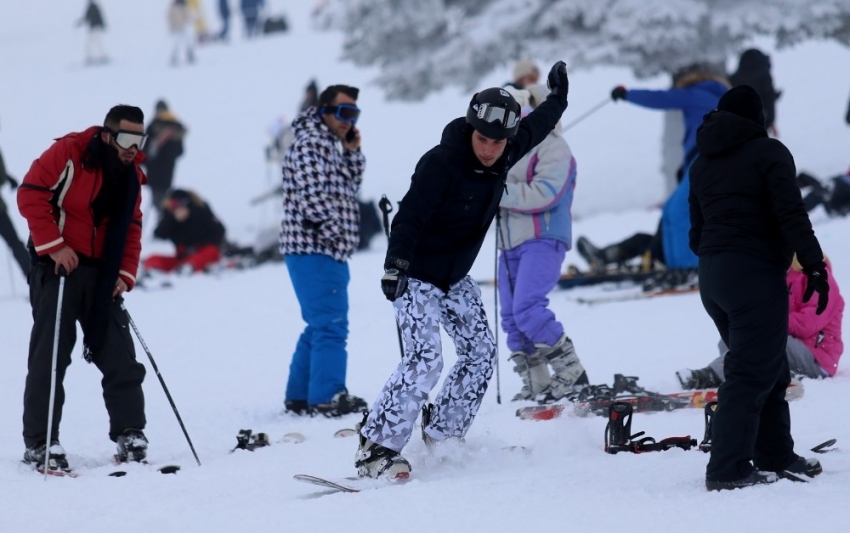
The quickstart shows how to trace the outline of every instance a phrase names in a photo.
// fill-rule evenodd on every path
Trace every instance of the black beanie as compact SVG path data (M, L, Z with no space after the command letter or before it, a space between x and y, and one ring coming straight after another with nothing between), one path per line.
M717 109L729 112L752 121L763 127L765 126L765 122L762 99L756 90L747 85L741 85L732 88L723 95L718 102Z

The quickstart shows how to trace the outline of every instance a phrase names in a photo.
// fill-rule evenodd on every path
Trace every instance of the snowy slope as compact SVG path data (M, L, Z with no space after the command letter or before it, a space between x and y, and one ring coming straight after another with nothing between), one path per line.
M394 531L651 530L697 529L798 531L845 532L850 515L850 455L842 450L823 457L825 473L807 487L789 483L724 494L707 494L702 486L706 456L696 451L610 456L601 452L604 419L565 418L546 423L519 422L509 399L521 385L501 350L501 405L495 378L463 449L432 458L416 437L404 451L414 466L414 479L407 486L314 498L319 489L290 480L295 472L339 477L353 475L354 439L332 439L333 432L357 420L298 419L280 414L291 352L303 326L285 267L278 264L243 272L178 279L173 290L129 293L126 302L167 383L204 465L198 468L146 356L137 344L138 356L149 369L145 387L152 460L184 466L176 477L134 472L121 480L105 476L112 451L97 373L75 353L65 381L67 396L61 436L71 462L83 471L81 478L41 480L21 465L20 415L31 316L24 295L25 282L16 269L0 276L0 317L6 366L0 376L0 531L114 532L348 531L354 533ZM362 128L368 164L363 196L401 198L418 156L437 141L445 121L463 114L469 95L449 89L416 104L384 102L381 92L367 82L377 74L337 62L339 36L312 32L307 19L312 2L269 1L274 11L287 10L293 30L283 37L243 43L238 20L232 45L201 48L196 67L171 69L164 20L168 0L103 0L109 30L105 38L114 62L98 69L81 68L84 32L72 26L85 2L31 0L0 3L0 145L11 173L20 177L54 137L99 122L107 109L118 101L139 105L148 113L162 96L190 128L186 155L178 165L177 183L201 191L224 221L232 238L248 244L259 228L275 224L273 208L249 208L249 199L277 183L277 172L262 161L266 126L281 113L292 117L308 79L361 85ZM576 294L553 292L551 305L568 329L593 382L610 382L615 372L641 376L641 384L657 390L676 390L675 369L702 366L715 356L716 334L696 295L586 307L567 300ZM646 207L660 201L660 115L623 104L607 106L567 135L579 163L575 233L603 243L655 227L659 213ZM779 103L778 124L800 167L826 178L846 168L850 130L841 121L850 84L849 51L830 44L814 43L774 55L776 82L785 92ZM392 312L377 288L386 240L377 237L371 250L352 259L348 388L372 401L399 358ZM806 396L791 406L798 453L832 436L850 448L844 405L850 402L850 370L843 368L834 380L806 383ZM569 121L604 98L614 84L635 82L624 70L602 69L572 73ZM812 217L839 281L850 280L849 220L830 220L819 210ZM702 412L636 415L632 427L654 437L703 434ZM274 441L293 430L306 434L306 442L229 455L239 428L268 432ZM478 279L493 276L492 239L472 271ZM507 454L500 448L518 443L533 448L531 455ZM507 64L488 78L488 84L500 84L510 74ZM216 28L215 1L206 5L210 25ZM484 289L488 313L494 308L493 290ZM446 339L446 364L454 363L454 353ZM664 88L666 81L656 78L645 85ZM146 252L164 245L145 240ZM14 196L4 188L4 199L14 207ZM15 216L20 235L26 223Z

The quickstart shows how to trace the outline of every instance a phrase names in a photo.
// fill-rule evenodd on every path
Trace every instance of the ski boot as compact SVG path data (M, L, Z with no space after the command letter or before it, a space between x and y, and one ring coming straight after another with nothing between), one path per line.
M364 413L362 422L356 426L358 432L359 446L355 456L355 466L360 477L381 478L388 478L392 480L403 480L408 478L412 469L410 463L397 452L380 445L368 439L360 433L360 429L365 425L369 412Z
M536 344L540 356L550 364L554 371L550 384L535 397L536 401L541 404L553 403L589 384L588 378L585 370L576 354L572 341L564 334L555 345Z
M551 378L544 359L540 356L539 352L529 354L520 351L512 353L509 360L515 363L514 370L521 377L523 384L522 390L512 398L512 401L532 400L549 385Z
M366 401L362 398L351 395L346 390L342 390L334 396L329 403L312 406L312 410L317 414L320 414L328 418L337 418L349 414L358 413L368 408Z
M684 390L692 390L716 388L720 386L722 382L717 374L709 367L695 370L685 369L677 371L676 375L681 385Z
M57 440L53 440L50 450L49 464L45 468L46 448L44 443L27 448L24 453L23 462L30 465L41 473L46 469L50 473L56 473L61 474L71 472L66 456L65 450Z
M119 463L132 462L144 462L146 458L146 454L148 445L148 441L143 432L137 429L126 429L117 437L116 441L118 452L115 456L115 460Z

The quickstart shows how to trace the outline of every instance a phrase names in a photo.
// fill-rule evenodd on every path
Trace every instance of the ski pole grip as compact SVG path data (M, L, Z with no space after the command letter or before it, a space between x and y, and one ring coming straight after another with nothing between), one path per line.
M64 277L66 277L68 274L64 266L65 265L60 265L59 270L59 276Z

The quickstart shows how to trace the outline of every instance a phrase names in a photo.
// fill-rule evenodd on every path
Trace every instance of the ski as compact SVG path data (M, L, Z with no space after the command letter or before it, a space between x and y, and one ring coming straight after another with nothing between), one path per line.
M572 300L580 304L591 305L648 299L662 296L666 296L688 294L698 292L698 287L687 287L683 288L679 288L637 292L632 292L625 294L619 294L582 298L581 296Z
M34 471L42 475L47 474L51 476L60 477L65 477L74 478L79 477L80 474L76 471L72 469L46 469L46 471L44 467L36 467Z
M591 415L602 416L607 416L610 405L615 402L624 402L630 404L635 412L659 412L670 411L683 408L704 408L706 404L717 400L717 388L710 388L664 394L642 390L634 393L625 392L584 400L579 396L569 403L564 403L523 407L517 409L516 416L524 420L550 420L560 417L566 412L582 417ZM804 388L802 382L793 378L786 392L786 400L791 401L798 399L804 395Z
M151 469L155 467L155 471L164 474L175 474L182 468L178 465L174 464L165 465L158 467L152 464L148 463L138 463L152 468ZM110 477L122 477L126 476L129 472L127 469L111 471L108 475Z

